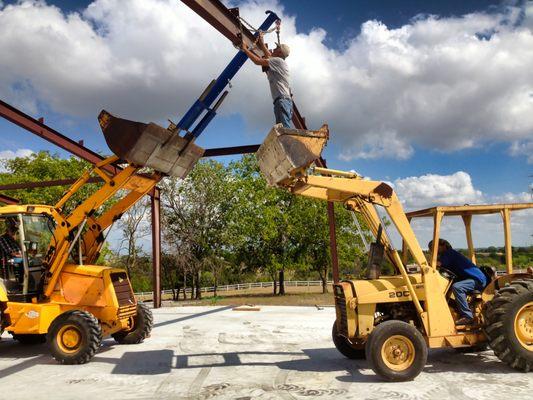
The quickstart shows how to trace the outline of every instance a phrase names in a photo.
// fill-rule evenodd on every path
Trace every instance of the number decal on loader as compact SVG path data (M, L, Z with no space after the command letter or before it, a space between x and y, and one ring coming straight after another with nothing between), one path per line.
M394 291L389 293L389 298L394 298L409 297L410 295L409 291L405 290L406 291L398 291L394 292Z

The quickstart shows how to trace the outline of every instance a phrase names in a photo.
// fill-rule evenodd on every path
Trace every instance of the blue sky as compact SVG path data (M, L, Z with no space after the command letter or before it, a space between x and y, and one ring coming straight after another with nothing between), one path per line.
M242 16L259 26L265 7L271 7L284 17L282 36L294 49L289 59L296 102L313 127L327 121L332 129L331 140L324 154L331 168L358 171L364 175L401 185L410 176L419 189L405 191L406 208L416 208L436 203L455 204L510 200L525 201L531 189L533 134L533 99L533 79L527 74L527 66L533 67L533 57L527 51L533 18L526 16L532 2L466 1L345 1L251 0L240 3ZM17 38L37 38L39 49L21 39L18 46L0 40L0 51L14 56L0 64L0 98L37 117L44 117L47 124L96 151L109 153L95 120L99 110L104 107L127 118L165 123L166 117L176 121L236 52L231 44L177 1L153 0L144 3L135 1L128 7L115 2L51 1L25 4L5 0L0 8L0 22L9 12ZM259 143L273 124L266 79L257 69L248 64L234 80L234 88L219 114L197 142L206 148ZM0 150L60 150L0 119ZM169 16L167 29L145 31L150 21L141 8L153 3L154 20L166 7L177 16L175 28ZM143 55L154 58L169 54L178 61L163 69L142 59ZM530 242L531 229L522 227L518 236L522 245ZM41 35L32 24L36 17L53 36ZM492 67L490 60L506 52L502 66ZM173 29L185 39L164 36ZM173 45L180 47L181 54L172 54ZM144 43L147 35L153 35L153 43ZM139 40L136 31L148 32ZM468 51L470 57L457 61Z

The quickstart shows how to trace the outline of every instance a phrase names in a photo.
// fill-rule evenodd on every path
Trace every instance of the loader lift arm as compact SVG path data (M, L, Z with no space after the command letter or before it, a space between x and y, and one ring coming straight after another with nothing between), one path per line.
M435 311L446 306L444 297L432 296L429 292L439 287L436 268L429 265L400 202L392 188L385 182L365 180L358 176L351 177L337 176L336 171L320 168L321 175L309 174L299 178L287 188L294 194L334 202L343 203L347 208L360 213L375 236L380 223L382 223L375 206L383 207L415 261L420 267L424 282L425 298L433 297L434 301L421 304L410 280L406 269L399 252L392 247L390 240L386 235L382 236L382 241L386 248L389 257L400 273L409 292L414 305L428 335L437 336L453 334L449 327L453 327L453 320L443 324L442 320L451 319L451 315L440 315Z
M327 125L316 131L288 129L276 124L261 146L257 153L260 170L270 185L286 189L293 194L322 200L332 203L341 203L350 210L361 213L366 223L375 236L382 222L375 206L383 207L421 271L426 299L432 297L435 301L421 303L398 251L392 245L390 239L386 234L381 236L381 242L385 245L389 257L400 273L422 324L428 336L442 336L454 333L454 325L451 314L439 315L438 310L447 309L446 297L442 296L431 296L431 291L442 289L436 267L430 266L421 248L400 202L393 189L385 182L367 180L354 173L333 170L320 167L309 169L311 165L316 163L329 136Z
M77 232L87 226L88 228L82 239L83 245L81 251L85 250L85 262L92 263L95 259L102 243L99 239L103 230L107 228L117 217L126 211L159 182L162 174L155 172L149 175L139 174L140 167L130 165L120 170L116 175L105 171L105 167L114 163L118 160L118 156L111 156L94 166L92 170L85 171L81 177L72 185L54 207L54 215L57 225L54 235L56 239L54 251L49 252L49 258L45 261L48 268L45 278L44 296L49 297L53 292L62 269L65 265L74 243ZM74 208L67 217L62 215L62 209L69 200L94 175L98 175L104 180L104 184L94 193ZM129 194L125 196L100 216L95 217L98 210L108 201L121 190L130 190Z

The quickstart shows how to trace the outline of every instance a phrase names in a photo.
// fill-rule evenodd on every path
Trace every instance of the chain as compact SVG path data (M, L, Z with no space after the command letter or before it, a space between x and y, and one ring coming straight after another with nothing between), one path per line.
M244 17L239 16L239 24L241 28L241 33L242 31L242 23L247 26L250 31L250 32L254 33L261 32L266 33L270 33L275 31L279 31L279 26L282 22L278 19L276 22L276 26L265 31L263 31L259 29L254 28L250 23L243 18Z
M243 24L246 25L249 30L253 33L270 33L275 31L277 36L277 44L279 47L280 43L281 20L279 18L275 23L275 27L265 31L263 31L254 27L242 17L238 16L239 23L239 27L241 39L244 39ZM258 34L253 43L253 47L256 45L259 38ZM234 45L235 48L239 48L238 46Z

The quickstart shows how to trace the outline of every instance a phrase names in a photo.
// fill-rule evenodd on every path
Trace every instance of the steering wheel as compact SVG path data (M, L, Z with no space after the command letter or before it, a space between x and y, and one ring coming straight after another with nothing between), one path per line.
M439 267L438 270L440 274L440 275L449 280L455 280L457 277L457 275L453 273L453 272L445 268L441 267Z

